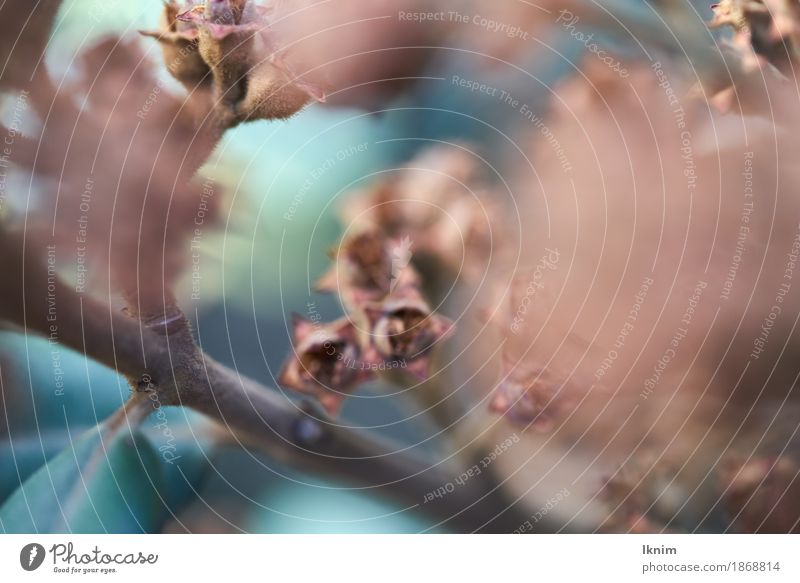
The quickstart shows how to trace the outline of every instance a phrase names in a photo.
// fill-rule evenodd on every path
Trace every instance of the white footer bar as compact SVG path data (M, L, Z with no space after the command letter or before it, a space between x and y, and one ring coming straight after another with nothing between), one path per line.
M222 581L263 581L405 583L441 580L461 582L570 581L743 581L800 582L800 539L796 536L766 535L495 535L345 535L341 536L301 535L142 535L135 536L83 535L4 535L0 537L0 581L96 580L120 582L165 581Z

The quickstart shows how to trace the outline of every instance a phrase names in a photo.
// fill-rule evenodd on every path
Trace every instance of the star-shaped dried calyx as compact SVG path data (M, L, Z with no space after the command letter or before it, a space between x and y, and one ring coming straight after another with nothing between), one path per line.
M428 378L430 371L430 352L434 345L451 334L454 324L448 319L433 313L420 291L420 277L411 263L413 242L409 237L387 238L375 230L368 230L353 240L344 256L337 256L337 265L344 265L346 276L339 294L349 312L370 330L368 341L382 361L402 361L406 370L418 378Z
M800 464L788 455L778 457L758 455L750 457L733 455L728 457L722 465L719 474L720 493L724 507L737 531L748 533L779 533L800 532Z
M295 314L293 325L293 352L286 361L278 378L278 382L283 386L317 398L329 414L336 415L348 393L373 376L371 367L365 366L354 327L346 317L322 326Z
M447 318L432 312L415 285L400 285L377 306L368 307L367 312L371 325L372 343L382 360L403 362L406 371L419 379L426 379L430 376L432 351L435 346L453 334L454 323Z
M376 229L368 228L346 237L333 255L335 262L331 270L316 283L319 291L337 291L352 320L369 331L365 338L361 335L362 348L375 362L401 362L404 369L418 378L427 378L430 371L430 352L435 344L449 336L454 324L448 319L433 313L419 290L420 278L411 263L413 242L409 237L389 238Z
M339 390L339 381L349 388L365 380L378 371L397 369L418 379L427 379L430 374L433 347L451 334L454 326L450 320L432 312L420 291L420 278L411 264L413 241L407 237L389 238L373 227L356 231L345 237L333 254L334 267L315 284L319 291L337 292L347 315L347 325L336 323L325 326L343 326L347 331L349 352L339 349L335 351L343 361L357 362L354 368L367 373L346 378L332 378L330 386ZM303 337L313 333L318 336L320 327L299 318L296 324L296 337ZM327 391L319 391L318 383L310 383L311 391L332 404L328 410L336 410L341 402L341 395L332 398ZM299 368L290 358L286 377L294 387L298 385ZM319 357L319 339L312 335L312 342L317 348L311 352Z
M198 43L199 31L195 23L178 19L179 13L195 5L192 1L185 5L180 5L174 0L168 0L164 5L157 30L139 30L140 34L154 38L159 41L162 49L164 61L170 74L190 91L202 85L207 85L211 83L210 68L199 53Z

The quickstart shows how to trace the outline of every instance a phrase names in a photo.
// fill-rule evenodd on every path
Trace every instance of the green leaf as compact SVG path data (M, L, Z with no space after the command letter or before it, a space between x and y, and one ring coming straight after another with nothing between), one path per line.
M358 490L350 490L345 485L322 481L312 486L284 481L264 493L264 497L259 499L260 506L247 513L246 531L252 533L298 534L413 534L432 527L436 533L441 531L419 513L411 509L406 509Z
M183 407L164 407L154 411L139 427L160 454L164 489L162 495L167 508L166 513L175 515L195 497L200 484L204 480L209 464L209 456L216 447L216 441L214 437L215 425L202 415Z
M137 431L123 430L111 437L102 425L89 431L32 475L0 508L0 526L8 533L129 533L152 532L158 530L165 514L165 507L159 495L164 490L161 463L158 453L147 438Z
M114 371L89 359L84 355L60 345L51 345L46 338L9 332L0 332L0 354L3 358L3 388L6 393L5 405L9 414L8 422L11 439L32 438L36 440L41 432L54 433L76 427L86 428L96 425L120 407L130 395L129 385L126 379Z
M0 505L8 498L25 480L50 459L60 453L68 443L66 434L61 432L43 432L38 435L33 434L20 438L12 438L7 435L8 441L4 444L0 444L0 458L6 463L0 464Z

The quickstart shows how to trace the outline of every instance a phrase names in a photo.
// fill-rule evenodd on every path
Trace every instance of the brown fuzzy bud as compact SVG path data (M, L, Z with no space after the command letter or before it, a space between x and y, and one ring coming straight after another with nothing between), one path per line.
M315 84L300 81L279 61L275 59L269 59L262 62L252 69L249 74L248 89L244 100L237 108L237 116L240 121L251 121L261 119L285 119L295 114L307 104L310 96L318 102L325 102L325 92Z
M180 7L175 0L166 1L160 20L158 30L151 31L145 30L139 31L141 35L152 37L159 41L162 49L164 61L170 74L190 91L201 85L209 85L211 81L210 68L200 54L198 46L199 31L195 23L178 19L178 15L188 7ZM190 1L189 7L194 6Z
M247 76L251 66L251 54L254 43L253 36L257 26L255 11L244 0L235 2L231 0L206 0L205 5L198 5L178 15L178 19L196 26L199 31L198 51L213 73L216 94L215 99L225 105L230 111L231 116L237 104L244 98L247 88Z
M216 101L222 104L221 118L228 127L242 122L263 119L286 118L300 110L311 98L321 101L325 100L324 92L317 85L299 79L279 55L270 31L268 17L273 9L247 0L206 0L204 4L195 6L179 15L178 19L191 24L199 29L198 52L213 74Z

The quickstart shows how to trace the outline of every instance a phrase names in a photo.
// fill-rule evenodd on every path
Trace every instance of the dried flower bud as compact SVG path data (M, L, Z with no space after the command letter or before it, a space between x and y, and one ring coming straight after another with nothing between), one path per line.
M454 201L472 196L469 191L476 181L477 170L475 161L466 148L450 146L435 146L424 151L408 163L408 168L402 170L388 178L379 181L364 191L356 192L340 209L343 222L348 224L359 222L378 227L392 237L411 236L415 241L446 215L448 205Z
M472 183L477 179L478 169L475 156L472 152L470 145L457 146L451 145L430 147L420 153L409 165L409 172L400 176L395 187L402 196L426 196L428 192L433 194L435 202L444 202L444 199L454 195L459 196L464 189L464 185Z
M384 293L388 291L391 274L391 263L390 252L385 238L375 231L362 233L348 240L340 264L344 264L346 271L346 280L349 285L365 288L373 288Z
M356 332L351 322L345 318L320 326L295 314L294 321L294 349L292 354L284 365L278 379L281 385L317 398L329 414L333 415L337 414L347 394L373 375L367 366L361 366L362 359L361 352L356 339Z
M256 31L262 28L260 21L264 9L253 2L246 0L207 0L201 5L195 5L178 15L179 20L194 23L202 29L206 30L212 38L220 40L232 35L242 34Z
M166 1L160 20L158 30L153 31L141 30L140 34L157 39L161 45L164 61L170 74L190 91L201 85L208 85L211 81L210 68L200 55L198 45L199 32L195 22L180 20L177 15L186 10L186 6L180 7L175 0ZM189 2L189 7L194 6L193 2Z
M492 226L502 225L506 222L505 211L496 199L491 199L487 193L475 193L474 197L464 197L451 201L443 210L441 218L416 240L418 251L436 256L444 266L467 282L479 281L486 273L491 263L496 266L504 262L508 254L510 238L508 230L493 230ZM482 194L481 198L474 198Z

